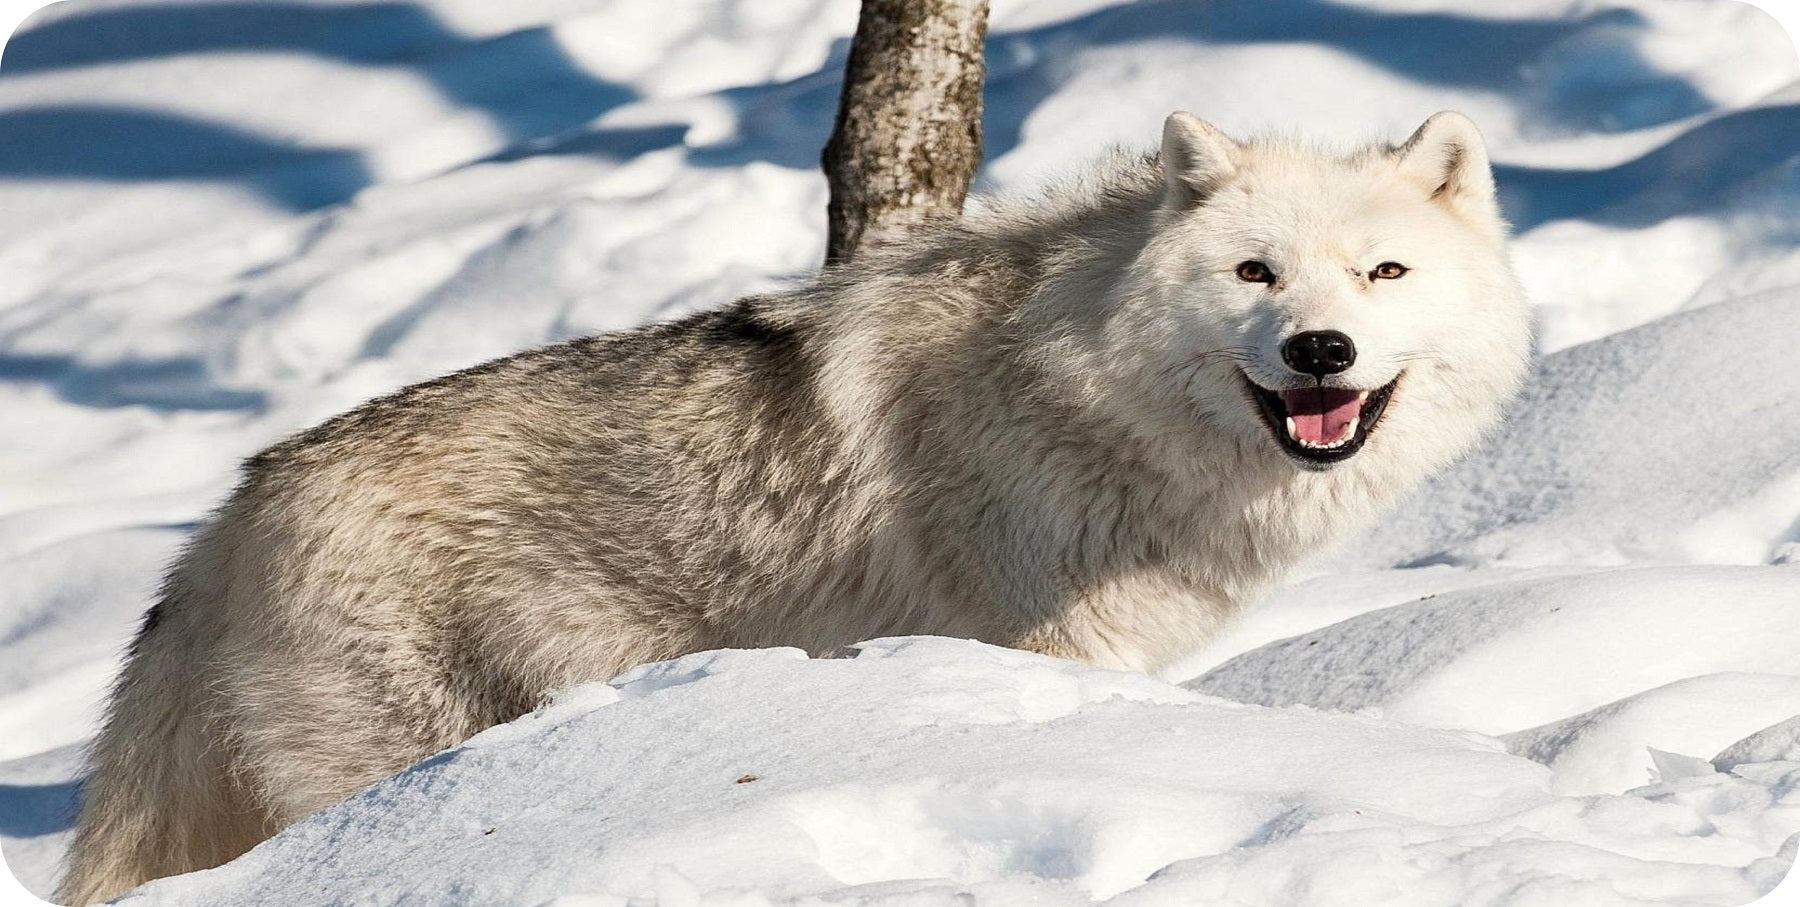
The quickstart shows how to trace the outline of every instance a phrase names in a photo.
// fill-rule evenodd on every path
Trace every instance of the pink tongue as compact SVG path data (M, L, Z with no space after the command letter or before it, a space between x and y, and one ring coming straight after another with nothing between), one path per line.
M1294 434L1298 440L1321 445L1332 445L1344 440L1349 432L1351 423L1358 415L1362 399L1360 392L1344 389L1315 387L1280 392L1294 426Z

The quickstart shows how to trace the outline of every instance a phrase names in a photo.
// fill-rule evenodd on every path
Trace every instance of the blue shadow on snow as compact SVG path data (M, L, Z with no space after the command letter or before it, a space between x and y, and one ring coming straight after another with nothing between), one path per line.
M166 179L226 180L243 183L270 199L297 211L343 201L368 184L370 175L357 152L341 149L295 147L224 125L179 116L124 107L63 105L0 111L0 176L35 178L63 177L121 182Z
M1643 226L1716 204L1731 188L1788 166L1789 179L1800 178L1800 150L1794 138L1800 135L1800 103L1735 111L1701 124L1635 159L1605 169L1577 170L1504 165L1494 167L1504 209L1517 229L1526 230L1552 220L1578 216L1583 220L1627 226Z
M1646 29L1649 23L1634 10L1610 9L1558 20L1504 20L1452 14L1378 11L1316 0L1152 0L1100 10L1041 28L989 33L983 124L986 157L998 157L1017 147L1025 120L1064 80L1069 59L1085 49L1152 39L1188 44L1201 58L1220 46L1303 41L1333 48L1411 80L1441 86L1525 92L1531 71L1562 44L1576 47L1562 59L1557 79L1536 100L1537 111L1558 129L1610 131L1640 128L1704 113L1713 105L1685 79L1660 71L1636 54L1628 42L1595 40L1597 35ZM703 165L736 165L755 159L796 169L817 167L817 155L832 127L848 42L838 41L819 70L786 82L735 88L720 92L741 114L744 140L730 146L695 150L691 159ZM1156 124L1148 124L1145 145L1149 145Z
M16 838L30 838L64 831L73 827L77 813L81 786L77 780L58 783L38 785L0 784L0 835Z
M1153 0L1104 9L1048 26L990 35L984 125L987 156L1001 156L1017 146L1025 118L1061 84L1065 60L1082 49L1150 39L1190 43L1200 56L1219 45L1306 41L1337 49L1417 82L1520 92L1546 55L1561 54L1555 83L1538 99L1540 112L1562 129L1640 128L1704 112L1711 106L1692 85L1639 59L1628 42L1605 36L1647 27L1641 15L1631 10L1601 10L1561 20L1504 20L1437 12L1377 11L1318 0ZM0 59L0 78L63 68L222 50L299 52L360 65L408 67L458 105L482 111L513 141L508 149L480 160L504 162L543 153L627 158L681 144L685 125L582 129L603 111L636 98L631 88L596 79L569 60L547 29L535 28L481 40L461 37L429 11L413 3L381 2L341 6L227 2L101 9L47 22L15 36ZM0 113L0 176L108 179L192 178L237 181L292 209L314 208L347 199L373 178L355 150L299 147L234 128L171 114L98 106L61 106ZM733 166L756 160L796 169L813 169L832 124L848 42L839 40L818 70L787 82L737 87L719 93L740 113L740 140L690 151L690 160L702 166ZM1668 169L1702 158L1713 169L1694 172L1703 181L1718 181L1744 169L1708 143L1709 126L1635 162L1595 174L1502 166L1498 172L1516 220L1523 228L1588 206L1596 196L1622 198ZM1785 143L1775 139L1761 146L1771 155ZM1780 131L1773 117L1766 124L1740 127Z
M69 355L28 355L0 353L0 381L25 381L45 383L64 401L87 407L143 406L161 410L234 410L261 411L266 406L266 395L260 391L236 390L217 386L203 361L191 357L149 361L129 361L104 365L86 365Z
M631 88L595 78L570 60L546 27L473 40L457 34L424 8L406 2L336 6L230 2L213 4L177 4L93 10L24 29L7 43L0 58L0 79L67 68L217 51L297 52L359 65L404 67L424 79L448 101L481 112L510 140L522 143L578 127L637 95ZM191 116L102 105L57 105L0 113L0 177L117 180L187 178L238 181L292 210L305 210L344 201L373 178L356 150L300 146Z

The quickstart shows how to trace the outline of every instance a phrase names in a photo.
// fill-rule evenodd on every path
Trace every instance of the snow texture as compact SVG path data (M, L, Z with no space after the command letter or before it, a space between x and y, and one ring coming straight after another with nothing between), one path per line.
M1114 673L962 641L914 638L870 642L855 659L814 660L790 650L701 653L580 688L314 816L225 868L148 884L129 904L375 903L616 905L1743 904L1776 887L1800 848L1800 376L1800 65L1791 39L1755 8L1725 0L1342 0L994 0L982 188L1012 194L1068 174L1110 143L1149 147L1170 109L1189 109L1238 134L1278 128L1349 142L1403 136L1436 109L1461 108L1483 126L1539 322L1540 367L1508 424L1489 445L1160 678ZM394 387L532 345L679 315L773 286L817 267L824 247L824 180L817 170L857 9L845 0L70 0L40 11L0 52L0 852L30 891L53 888L79 790L82 745L162 565L231 485L236 461L284 435Z

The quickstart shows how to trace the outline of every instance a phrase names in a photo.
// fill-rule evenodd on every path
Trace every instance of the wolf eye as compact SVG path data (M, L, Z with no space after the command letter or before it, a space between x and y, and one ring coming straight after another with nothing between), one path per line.
M1275 279L1273 272L1263 262L1251 260L1240 263L1235 270L1236 277L1246 282L1273 284Z
M1405 275L1410 269L1396 262L1388 261L1378 265L1370 272L1372 279L1397 279Z

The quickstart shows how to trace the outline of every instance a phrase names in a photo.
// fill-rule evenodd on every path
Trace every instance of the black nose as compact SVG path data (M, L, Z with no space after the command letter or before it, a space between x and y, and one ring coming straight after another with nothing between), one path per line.
M1350 337L1340 332L1327 330L1302 332L1290 338L1281 345L1282 359L1294 370L1320 378L1347 370L1355 361L1355 347Z

